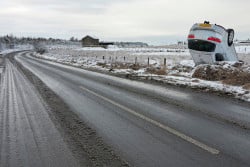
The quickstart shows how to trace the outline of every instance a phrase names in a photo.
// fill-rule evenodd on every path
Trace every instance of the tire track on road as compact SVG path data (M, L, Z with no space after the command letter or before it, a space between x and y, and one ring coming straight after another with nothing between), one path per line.
M36 94L33 87L29 83L9 60L6 60L6 69L1 87L1 125L0 166L23 166L27 167L40 166L80 166L65 143L49 117L46 109L40 99Z

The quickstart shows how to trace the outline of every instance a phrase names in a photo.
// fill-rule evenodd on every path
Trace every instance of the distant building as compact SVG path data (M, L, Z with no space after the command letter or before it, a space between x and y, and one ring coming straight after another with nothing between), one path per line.
M105 48L106 50L109 46L114 45L114 42L101 42L100 41L99 46Z
M125 47L133 48L148 47L148 44L147 43L139 42L116 42L115 45L121 48L127 48Z
M85 47L99 47L108 48L110 46L114 45L118 47L124 48L125 47L135 48L140 47L148 47L148 44L147 43L137 42L100 42L99 39L96 39L88 35L83 38L82 39L82 46Z
M96 39L92 37L87 35L87 37L86 35L83 39L82 37L82 46L85 47L98 47L99 45L99 39Z
M237 41L237 43L244 44L250 44L250 39L246 40L241 40Z

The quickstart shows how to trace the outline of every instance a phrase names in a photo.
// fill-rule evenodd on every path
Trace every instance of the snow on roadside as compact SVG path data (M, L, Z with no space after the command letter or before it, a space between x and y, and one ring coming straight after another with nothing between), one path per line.
M162 81L165 83L176 85L187 86L192 88L196 88L201 89L207 91L215 91L222 92L226 94L234 95L237 98L246 101L250 102L250 91L242 88L242 86L236 86L228 85L224 84L219 81L211 81L203 80L195 78L191 78L176 76L166 76L164 77L158 78L154 78L155 80Z
M191 67L195 67L195 64L193 60L184 60L180 61L180 64L183 66Z
M0 52L0 54L4 55L14 52L26 50L30 50L33 49L33 46L29 45L19 45L17 46L13 49L6 49Z
M191 78L196 68L194 63L187 49L150 48L111 48L107 49L101 48L85 48L70 46L68 49L66 45L61 47L50 47L49 52L43 55L37 54L33 54L37 57L82 68L89 68L119 74L127 74L144 78L149 79L157 80L165 83L177 85L181 85L204 90L209 90L222 92L233 95L237 98L250 102L250 91L242 86L236 86L224 84L222 81L211 81L195 78ZM221 66L225 69L230 69L235 63L226 63ZM250 66L246 66L245 71L250 70ZM166 66L163 65L165 58L166 60ZM238 51L242 50L239 47Z
M22 50L19 49L7 49L1 52L0 53L0 54L5 55L13 52L20 51Z

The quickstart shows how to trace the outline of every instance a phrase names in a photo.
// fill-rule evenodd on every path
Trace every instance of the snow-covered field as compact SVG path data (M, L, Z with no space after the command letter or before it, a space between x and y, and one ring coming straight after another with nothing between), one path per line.
M250 54L250 46L248 45L240 45L236 46L236 52L239 53L246 54Z
M52 46L48 47L48 53L42 55L38 54L33 54L37 57L46 59L83 68L87 68L119 74L130 74L131 76L157 80L165 83L177 85L188 86L194 88L200 88L209 91L218 91L233 95L237 98L250 101L250 87L248 81L244 84L226 84L221 80L206 80L192 77L197 67L195 67L192 59L187 48L186 50L185 47L176 45L175 46L158 48L160 47L137 48L117 48L115 47L106 49L102 48L81 48L78 46L72 46L68 47L64 46ZM235 46L240 60L244 61L244 64L236 68L250 74L250 46ZM223 70L227 70L227 68L236 65L233 63L225 63L221 66Z
M186 86L194 88L198 88L209 91L218 91L233 95L237 98L250 101L250 81L246 79L245 83L238 84L233 82L225 82L219 79L209 80L202 78L193 77L194 72L197 70L187 48L179 45L168 47L129 48L118 48L114 47L106 49L102 48L82 48L78 45L50 45L52 46L47 46L48 52L42 55L38 54L34 54L34 56L45 59L78 67L83 68L87 68L119 74L129 74L130 76L156 80L170 84ZM250 73L250 46L245 45L235 46L240 60L244 61L244 64L234 68L235 64L226 63L218 66L222 67L222 71L232 69L246 73ZM27 50L33 48L30 46L19 46L16 48L2 51L0 54L4 55L14 51ZM218 68L216 65L208 67L214 69ZM219 71L215 71L216 74Z

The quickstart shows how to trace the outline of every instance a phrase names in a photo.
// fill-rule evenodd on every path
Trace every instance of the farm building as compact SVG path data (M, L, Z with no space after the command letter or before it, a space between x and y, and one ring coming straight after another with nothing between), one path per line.
M95 47L99 46L99 39L96 39L90 36L85 36L87 37L82 38L82 46L85 47Z

